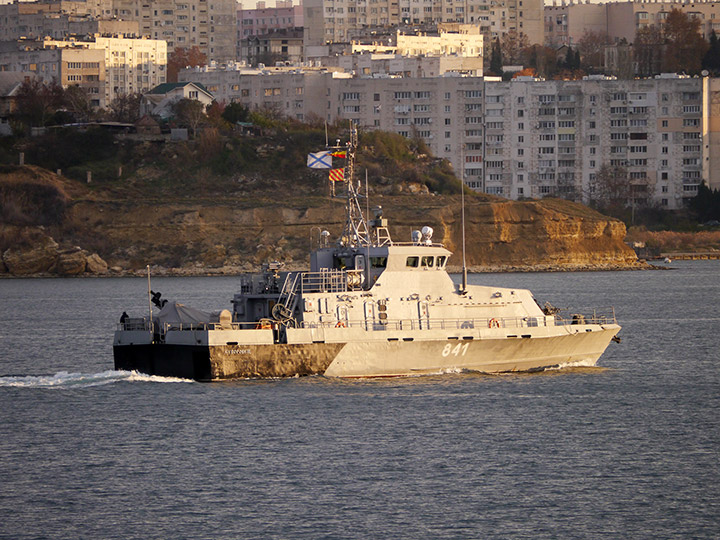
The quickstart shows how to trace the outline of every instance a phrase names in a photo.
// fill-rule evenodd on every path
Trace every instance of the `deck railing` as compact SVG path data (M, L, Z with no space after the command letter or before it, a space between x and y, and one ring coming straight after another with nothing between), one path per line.
M343 327L370 330L425 330L429 329L468 330L486 328L502 328L511 329L548 326L559 326L585 324L617 324L614 307L597 309L584 313L559 314L535 317L505 317L434 319L401 319L313 322L304 321L299 324L300 328L322 328ZM204 323L164 323L158 328L163 334L169 331L201 331L227 329L238 330L275 328L276 322L265 319L260 321L223 323L218 322ZM130 330L151 331L148 321L143 319L132 319L118 325L118 330Z

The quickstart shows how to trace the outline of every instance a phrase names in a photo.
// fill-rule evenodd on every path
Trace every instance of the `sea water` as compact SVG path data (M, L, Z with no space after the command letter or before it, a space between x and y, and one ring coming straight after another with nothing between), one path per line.
M623 343L611 345L596 367L522 375L488 376L470 373L384 380L335 380L317 377L204 384L112 370L112 334L121 313L147 314L147 282L141 278L0 280L0 539L294 538L720 538L720 262L672 262L672 270L658 271L470 275L470 283L532 289L538 301L571 308L615 306ZM156 278L151 285L167 298L208 310L226 308L239 283L235 277L211 278Z

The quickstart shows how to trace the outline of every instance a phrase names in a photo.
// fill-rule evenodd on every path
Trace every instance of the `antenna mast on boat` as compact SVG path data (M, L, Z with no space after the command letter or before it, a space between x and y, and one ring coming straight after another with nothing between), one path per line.
M361 209L358 197L359 186L353 185L356 152L358 144L358 138L357 127L351 123L350 128L350 139L346 146L347 158L347 164L345 169L344 182L346 186L347 195L346 212L346 223L341 238L345 246L349 246L370 245L371 240L366 220Z
M148 326L152 335L153 332L152 323L152 300L151 302L152 294L151 287L150 268L149 264L145 267L147 268L148 290L148 301L149 313Z
M466 256L465 233L465 216L464 193L464 189L465 185L464 180L464 146L463 144L461 155L461 211L462 233L462 257L463 261L462 270L462 281L461 294L466 294L467 290L467 275Z

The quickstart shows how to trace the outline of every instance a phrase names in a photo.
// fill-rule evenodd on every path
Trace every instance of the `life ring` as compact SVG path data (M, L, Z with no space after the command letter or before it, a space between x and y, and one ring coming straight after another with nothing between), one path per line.
M256 329L272 329L272 325L269 321L265 320L261 320L256 326Z
M497 318L491 318L488 323L488 327L491 328L500 328L500 324Z
M344 322L339 320L335 326L337 328L345 328L346 326Z

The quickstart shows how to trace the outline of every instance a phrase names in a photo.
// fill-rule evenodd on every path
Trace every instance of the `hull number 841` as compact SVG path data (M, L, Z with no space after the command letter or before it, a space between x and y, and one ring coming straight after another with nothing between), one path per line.
M442 356L447 357L451 355L456 357L465 355L469 347L469 343L462 344L458 344L453 347L453 344L449 343L444 346L442 352Z

